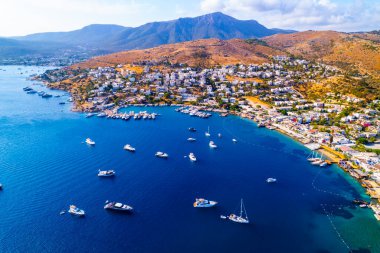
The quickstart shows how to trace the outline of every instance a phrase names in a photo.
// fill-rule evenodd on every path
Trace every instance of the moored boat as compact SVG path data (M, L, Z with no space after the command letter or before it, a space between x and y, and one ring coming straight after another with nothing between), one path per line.
M121 211L125 212L128 211L128 212L133 210L134 209L130 206L129 205L117 202L110 202L106 201L106 203L104 207L104 209L109 210Z
M70 205L68 212L73 215L79 216L83 216L85 215L85 211L82 209L80 209L74 205Z
M189 159L193 162L197 161L197 159L194 154L195 153L190 153L189 155Z
M87 144L92 146L95 145L95 141L94 141L89 138L88 137L85 141Z
M197 140L195 138L191 138L191 137L187 139L189 142L193 142Z
M168 158L169 157L168 154L160 151L156 152L155 156L161 158Z
M101 177L110 177L115 176L116 172L113 170L103 170L105 171L98 170L98 176Z
M217 145L212 141L209 142L209 147L214 149L217 148Z
M265 181L268 183L273 183L277 182L277 179L275 178L269 178Z
M210 130L208 126L208 130L209 131L205 132L205 136L208 137L210 137Z
M131 152L135 152L137 150L129 144L126 144L123 148L123 149Z
M231 214L227 217L232 221L238 223L246 224L250 222L249 221L243 202L243 199L241 199L240 209L240 213L239 215L233 214Z
M196 198L195 202L193 204L194 207L199 208L206 208L215 206L218 202L214 201L207 200L203 198Z

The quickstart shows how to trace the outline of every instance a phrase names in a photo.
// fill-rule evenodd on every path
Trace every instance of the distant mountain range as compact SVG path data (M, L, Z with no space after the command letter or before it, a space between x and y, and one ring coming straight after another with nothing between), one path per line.
M86 53L90 55L97 55L132 49L142 49L154 47L159 45L203 39L215 38L224 40L236 38L244 39L251 38L259 38L276 34L287 34L295 32L291 30L269 29L254 20L239 20L219 12L192 18L180 18L176 20L150 23L134 28L115 25L90 25L78 30L67 32L58 32L40 33L17 37L9 38L0 38L0 58L31 56L48 56L56 54L79 54Z

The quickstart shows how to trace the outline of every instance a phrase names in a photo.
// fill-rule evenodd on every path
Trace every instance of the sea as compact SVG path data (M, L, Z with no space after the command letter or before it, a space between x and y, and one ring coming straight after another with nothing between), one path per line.
M175 112L175 107L127 107L124 111L145 111L158 113L156 120L118 120L96 117L86 118L84 114L71 111L72 104L67 101L70 96L66 91L49 90L39 82L26 80L30 74L43 73L47 68L30 66L0 66L0 183L4 184L0 196L0 252L72 252L159 252L206 253L215 252L304 253L380 252L380 226L370 209L362 209L352 204L354 198L369 200L359 184L335 165L325 168L311 166L306 158L311 152L299 143L275 131L257 127L254 122L234 116L222 117L215 114L207 120ZM131 214L111 212L103 209L106 200L125 203L135 208ZM220 218L221 215L240 214L240 201L243 199L250 224L239 224ZM214 208L202 209L193 207L194 198L204 198L219 202ZM60 213L72 204L86 211L86 216L82 218ZM47 99L22 91L24 86L30 86L39 91L46 91L54 96ZM98 178L98 170L116 170L115 178ZM168 152L169 159L158 159L154 154L158 151ZM123 150L124 144L130 144L136 148L135 154ZM84 142L89 137L96 142L96 146L88 146ZM218 149L209 149L209 140L216 142ZM188 157L191 151L199 161L191 162ZM270 177L276 178L278 182L270 184L265 181ZM197 133L188 132L189 127L197 128ZM188 137L196 138L196 142L187 142ZM204 136L209 126L211 137Z

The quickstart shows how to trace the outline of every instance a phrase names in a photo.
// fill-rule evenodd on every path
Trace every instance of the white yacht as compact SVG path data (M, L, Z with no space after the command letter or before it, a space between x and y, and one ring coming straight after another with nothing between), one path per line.
M195 153L190 153L189 155L189 159L193 162L197 161L197 159L194 154Z
M273 183L277 182L277 179L273 178L269 178L265 181L267 181L267 183Z
M94 141L89 138L88 137L85 141L87 144L92 146L95 145L95 141Z
M111 177L115 176L116 172L113 170L107 170L103 171L99 170L98 172L98 176L101 177Z
M193 204L194 207L199 208L206 208L215 206L218 202L214 201L207 200L203 198L196 198L196 200Z
M208 126L208 130L209 131L205 132L205 136L208 137L210 137L210 128Z
M189 142L193 142L197 140L196 139L191 137L187 139Z
M70 205L68 212L71 214L78 216L83 216L85 215L85 211L81 209L80 209L74 205Z
M249 220L243 203L243 199L241 199L240 210L240 214L238 215L234 214L230 214L228 217L231 221L244 224L248 224L249 222Z
M156 152L155 156L159 157L160 158L168 158L168 154L163 152L157 151L159 152Z
M129 144L126 144L123 149L131 152L135 152L137 150Z
M106 201L106 206L105 204L104 209L119 211L131 211L134 209L130 206L122 203L116 202L112 202Z
M212 141L209 142L209 147L214 149L217 148L217 145Z

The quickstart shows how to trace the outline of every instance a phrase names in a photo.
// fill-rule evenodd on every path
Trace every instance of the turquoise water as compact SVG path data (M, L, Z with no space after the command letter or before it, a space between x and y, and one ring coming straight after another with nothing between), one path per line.
M223 118L215 115L209 119L199 119L175 112L173 108L130 108L126 110L148 110L162 114L155 120L123 121L100 118L85 118L83 114L70 112L70 104L59 105L59 101L66 101L69 95L60 91L48 91L64 97L46 99L23 92L21 88L31 84L17 67L0 67L7 71L0 71L0 182L5 186L0 195L0 252L269 252L380 252L380 227L370 211L351 206L351 199L364 196L364 192L357 183L335 166L325 169L310 166L305 158L309 153L302 145L274 131L257 128L254 123L235 117ZM237 224L218 218L222 214L228 214L236 210L242 197L252 224L246 225ZM102 208L106 199L124 202L134 207L135 213L128 215L107 212ZM216 208L204 210L192 208L195 197L203 197L220 202ZM86 211L86 218L79 218L58 214L63 209L67 209L69 204L75 204ZM118 175L113 179L102 179L97 177L97 169L115 169ZM216 150L210 150L204 133L209 125L212 139L220 147ZM163 160L154 157L154 153L159 150L169 153L169 159ZM122 148L128 142L137 148L136 154L125 152ZM90 147L82 143L88 136L97 142L95 147ZM199 161L193 164L185 156L193 151ZM270 176L279 179L277 184L268 184L264 181ZM23 72L40 71L44 69L33 67L22 67ZM188 126L199 129L196 133L187 132ZM185 140L191 136L197 138L196 142L190 143ZM231 138L237 138L239 143L233 144ZM215 136L220 132L224 136L220 139ZM36 85L37 90L46 89Z

